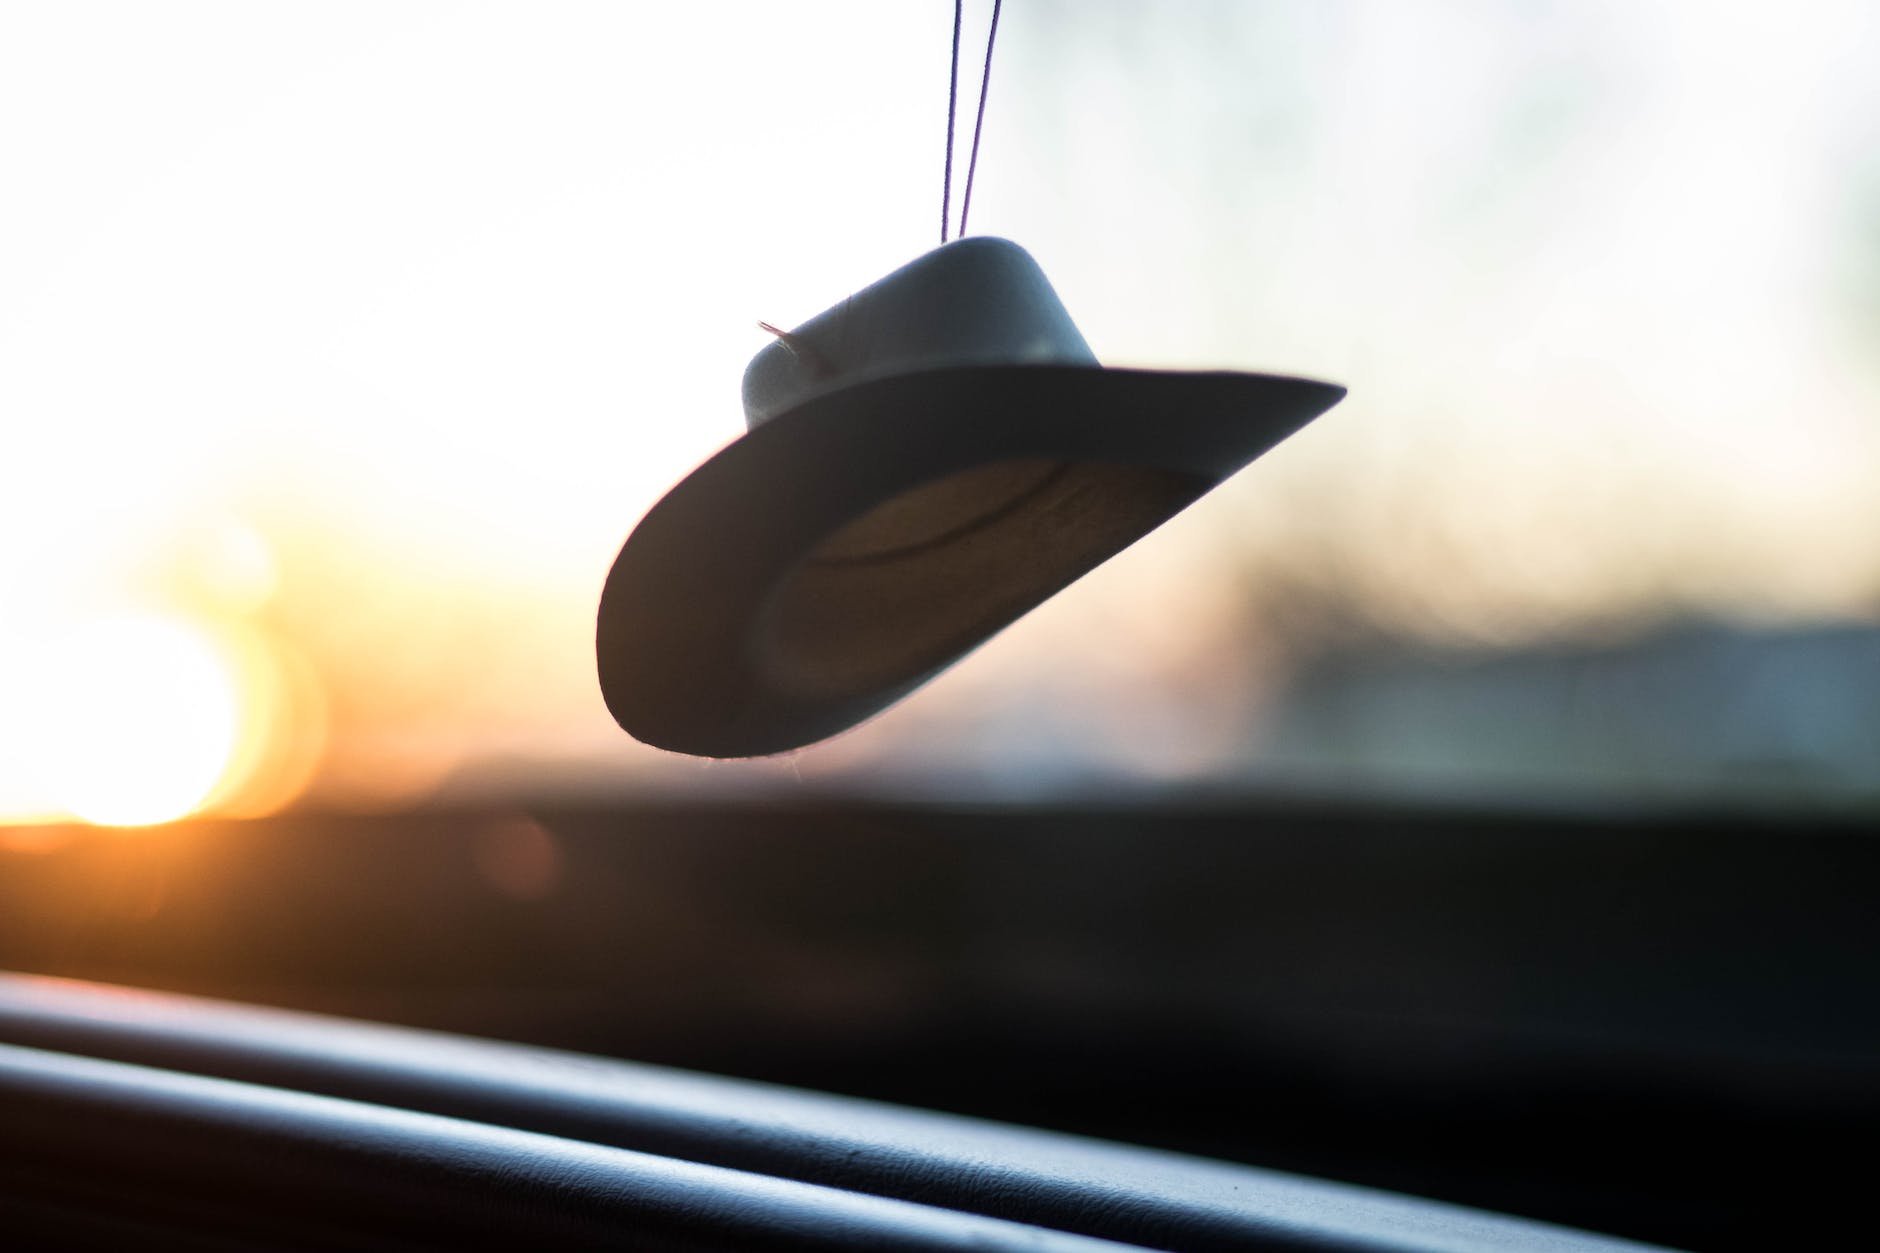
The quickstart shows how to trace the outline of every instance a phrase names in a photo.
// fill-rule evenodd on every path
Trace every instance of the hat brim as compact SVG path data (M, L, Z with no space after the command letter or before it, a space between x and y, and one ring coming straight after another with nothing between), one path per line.
M852 727L897 700L1063 587L1145 534L1337 402L1344 388L1307 379L1240 373L1182 373L1048 365L950 367L860 382L808 399L725 447L662 498L631 533L607 578L597 620L597 658L603 699L621 727L649 745L707 757L761 756L801 747ZM830 537L917 488L1003 462L1076 469L1042 475L1038 489L991 510L970 528L872 560L809 560ZM911 629L924 615L945 625L938 633Z

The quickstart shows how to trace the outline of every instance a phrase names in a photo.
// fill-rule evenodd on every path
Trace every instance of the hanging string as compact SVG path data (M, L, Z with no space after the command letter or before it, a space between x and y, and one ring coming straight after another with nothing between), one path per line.
M955 139L959 54L964 0L955 0L949 85L945 160L943 178L943 199L940 241L946 243L949 237L951 198L951 177ZM963 198L958 236L966 235L972 191L980 145L994 48L1002 4L1002 0L994 0Z
M963 0L955 0L949 85L944 173L943 178L943 200L940 239L942 245L948 241L951 198L951 174L955 135L955 125L959 52L962 23Z
M994 48L1002 0L995 0L989 32L968 169L964 191L959 233L960 237L965 237L982 130Z

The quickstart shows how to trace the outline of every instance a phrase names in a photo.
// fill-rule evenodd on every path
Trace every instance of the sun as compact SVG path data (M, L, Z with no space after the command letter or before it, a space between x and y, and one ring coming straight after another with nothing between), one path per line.
M35 755L42 788L60 807L82 820L100 825L135 826L165 822L191 813L214 791L233 760L242 734L243 700L235 667L202 629L182 620L148 613L89 619L60 634L37 659Z

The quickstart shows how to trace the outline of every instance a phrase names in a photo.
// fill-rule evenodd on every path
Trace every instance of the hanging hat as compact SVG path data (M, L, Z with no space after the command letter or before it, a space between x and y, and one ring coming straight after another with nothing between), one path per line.
M758 756L798 748L852 727L912 691L1011 622L1158 525L1341 399L1342 386L1281 376L1102 369L1036 263L1015 243L978 236L943 245L769 344L751 362L742 385L749 432L704 463L653 507L624 544L602 592L596 637L600 683L607 706L624 730L653 746L708 757Z

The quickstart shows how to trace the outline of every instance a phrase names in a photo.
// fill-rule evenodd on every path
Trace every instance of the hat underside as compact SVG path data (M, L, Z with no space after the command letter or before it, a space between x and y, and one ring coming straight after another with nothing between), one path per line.
M1139 466L1023 459L974 468L915 488L883 504L834 533L783 577L763 608L751 637L751 664L762 681L786 699L843 702L928 676L1189 504L1207 485L1191 476Z

